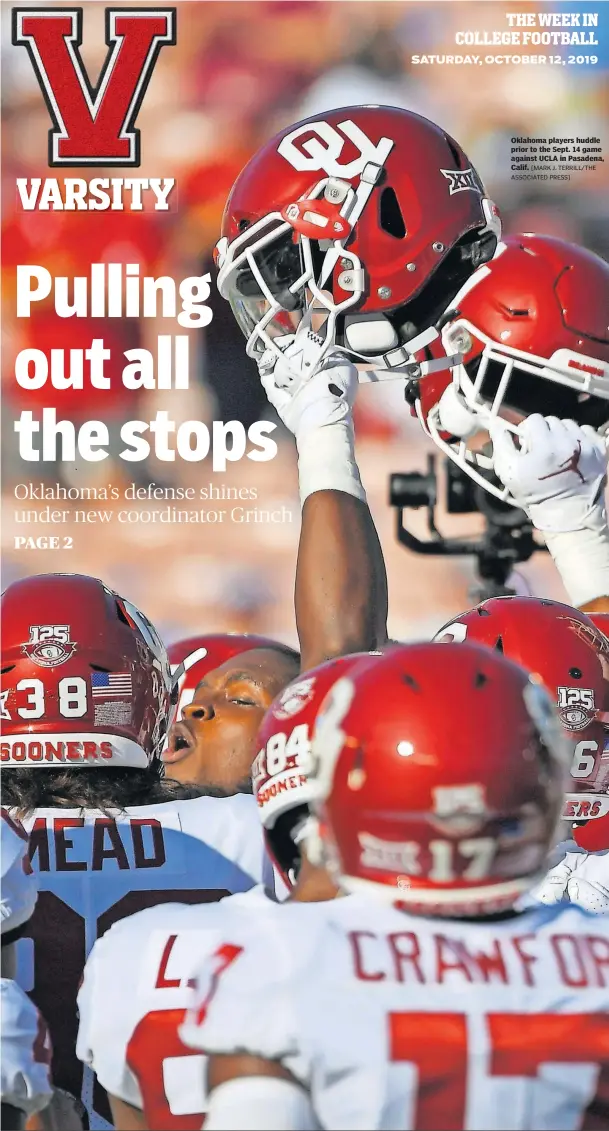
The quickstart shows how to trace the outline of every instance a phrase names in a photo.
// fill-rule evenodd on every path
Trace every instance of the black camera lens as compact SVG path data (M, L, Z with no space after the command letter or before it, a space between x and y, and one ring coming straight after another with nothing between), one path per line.
M390 478L390 495L389 502L392 507L415 509L435 504L436 498L436 483L434 471L426 475L418 472L392 474Z

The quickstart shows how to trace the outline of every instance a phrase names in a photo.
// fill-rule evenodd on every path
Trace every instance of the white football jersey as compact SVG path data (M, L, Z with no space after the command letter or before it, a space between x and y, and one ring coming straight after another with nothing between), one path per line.
M79 1025L77 1055L92 1069L100 1084L111 1094L144 1112L147 1127L154 1131L199 1131L206 1111L204 1055L184 1046L177 1033L186 1008L191 1004L194 968L221 943L225 935L241 928L243 916L271 914L279 907L260 886L203 908L170 903L154 907L116 923L95 945L87 961L84 978L78 997Z
M493 922L438 920L405 914L368 896L333 900L331 918L310 917L308 904L280 907L272 922L265 918L226 938L224 945L198 972L196 993L201 1007L190 1010L180 1032L185 1043L208 1053L245 1052L281 1062L308 1091L319 1124L326 1129L439 1129L568 1131L609 1121L609 1098L599 1088L609 1069L609 918L593 917L576 907L540 907Z
M29 1116L43 1109L49 1103L52 1093L50 1077L51 1047L47 1028L35 1007L21 988L13 980L2 978L0 982L0 1022L1 1044L0 1073L2 1101L24 1112Z
M1 809L0 832L0 909L1 935L6 936L24 925L33 913L36 902L38 889L37 880L29 861L27 834L20 823L14 820L5 808Z
M579 847L573 840L560 845L559 862L552 867L542 882L532 892L533 897L544 904L552 904L562 901L574 903L595 914L609 914L609 849L596 852L589 852Z
M85 960L95 941L118 920L150 906L165 902L210 903L263 882L272 886L272 869L265 851L255 800L251 796L241 795L228 798L202 798L129 808L114 819L97 810L59 809L38 810L24 822L30 834L30 860L39 878L40 895L26 938L18 941L18 982L30 993L48 1022L53 1046L53 1076L55 1084L81 1099L88 1109L91 1129L111 1127L107 1097L75 1055L78 1026L76 999Z

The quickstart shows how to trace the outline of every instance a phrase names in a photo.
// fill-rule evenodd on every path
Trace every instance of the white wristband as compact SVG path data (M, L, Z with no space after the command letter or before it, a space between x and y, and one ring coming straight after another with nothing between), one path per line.
M319 1127L308 1096L302 1088L288 1080L271 1076L251 1077L234 1078L223 1083L213 1090L210 1097L208 1112L205 1122L206 1131L263 1131L308 1131Z
M298 469L301 506L309 495L322 490L335 490L344 492L366 502L366 498L355 456L353 424L349 418L325 425L296 438L298 453Z
M570 600L574 606L580 607L600 597L609 596L609 527L605 526L575 530L561 533L544 533L547 546L552 556Z

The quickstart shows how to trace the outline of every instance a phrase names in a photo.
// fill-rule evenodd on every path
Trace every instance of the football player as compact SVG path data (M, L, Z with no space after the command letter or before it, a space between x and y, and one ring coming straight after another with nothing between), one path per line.
M121 920L96 943L87 963L78 1001L80 1021L77 1052L109 1094L115 1124L126 1131L147 1127L153 1131L195 1131L201 1126L206 1108L202 1055L184 1046L177 1029L190 1002L193 968L204 952L212 955L228 930L250 916L274 915L278 908L261 885L242 895L232 896L213 906L195 907L167 903ZM259 749L253 768L254 789L270 855L292 889L291 900L316 903L333 898L337 890L326 872L302 858L302 846L312 789L307 776L311 760L311 742L314 717L330 685L361 662L361 654L330 661L287 686L266 714L256 742Z
M265 872L260 846L260 828L247 797L230 796L234 823L217 807L204 816L202 807L242 789L255 755L255 733L269 704L298 671L299 655L281 645L255 648L233 657L205 675L179 727L187 747L192 740L191 718L202 724L204 758L183 770L187 782L196 776L198 797L180 781L163 778L160 757L170 709L172 678L166 653L152 625L134 607L93 579L54 575L27 579L8 588L3 600L3 708L6 738L2 745L5 800L23 815L32 835L32 855L51 888L41 901L39 929L58 941L67 928L53 927L49 901L65 919L64 904L72 909L72 961L62 947L61 979L46 963L37 973L37 996L52 1028L55 1078L77 1096L84 1085L94 1121L106 1100L92 1096L75 1056L76 1016L63 1002L74 1002L84 958L95 938L122 916L169 897L205 901L251 887ZM303 667L310 668L327 659L386 641L387 590L384 561L355 460L351 408L357 383L355 367L328 355L318 373L298 389L277 390L281 411L296 439L303 513L296 576L296 615ZM124 839L112 812L126 809ZM166 802L165 819L149 807ZM180 761L171 772L180 775Z
M53 1046L53 1076L55 1083L86 1103L91 1127L108 1127L110 1114L105 1097L74 1054L77 1031L76 997L86 955L96 939L117 919L161 901L208 902L272 879L253 799L237 795L221 802L163 777L160 757L171 707L173 682L166 651L152 625L139 610L95 579L73 575L37 575L9 586L2 598L3 735L1 748L4 802L21 815L30 837L30 855L41 889L36 909L26 931L35 945L23 951L28 990L49 1024Z
M178 700L176 714L179 718L183 707L191 703L197 686L207 673L234 656L255 648L274 647L277 642L267 637L246 633L229 632L225 633L204 634L186 638L173 643L167 649L172 674L177 684Z
M6 810L1 809L0 838L1 898L0 903L2 956L0 986L1 1058L1 1123L6 1130L24 1128L26 1117L44 1109L51 1101L52 1091L50 1072L51 1050L48 1032L44 1021L32 1003L14 979L16 970L15 943L22 935L34 911L37 895L37 882L28 857L28 836L20 823L12 819Z
M293 125L264 146L237 178L228 200L216 254L219 287L247 338L247 353L257 359L266 394L296 441L303 518L296 584L296 611L303 672L333 656L382 645L386 639L386 578L380 549L356 463L351 410L358 381L354 360L381 369L398 369L411 359L411 338L420 345L436 335L433 325L463 282L495 252L501 224L477 174L456 142L433 122L397 108L351 107ZM167 756L176 777L187 780L195 768L195 724L201 724L197 782L225 789L223 774L205 764L204 748L213 760L213 734L226 701L226 687L235 674L234 665L208 674L171 737ZM257 659L252 653L239 668L245 695L240 705L256 708L255 682L265 684L267 672L250 670ZM243 782L249 769L249 737L233 746L232 775L238 767Z
M609 911L609 763L607 759L609 712L609 641L586 614L567 605L539 598L506 596L491 599L462 614L439 631L435 639L440 642L469 641L486 645L520 664L542 681L556 706L571 753L570 780L563 809L564 837L552 854L556 865L533 895L546 903L568 898L597 913Z
M609 611L609 533L603 491L606 479L607 454L604 434L609 423L609 264L585 249L554 238L526 235L506 238L492 261L479 269L456 297L442 324L442 343L447 354L461 356L450 377L444 372L425 378L412 388L418 416L437 446L488 492L525 510L544 536L572 603L588 610Z
M162 758L168 776L176 780L193 783L204 791L218 794L240 792L251 793L252 732L256 731L264 710L272 700L273 695L298 668L299 658L296 652L268 638L251 634L228 633L196 636L173 644L168 650L172 673L177 682L178 703L175 723L170 727ZM193 704L198 686L220 668L229 693L221 707L214 709L216 741L211 741L210 705ZM235 738L226 732L232 707L232 722L238 727L243 758L238 760L227 756L227 750L234 748ZM268 678L269 665L279 668L279 681L260 687L261 661L267 658L265 674ZM245 655L255 651L255 656Z
M276 368L265 375L264 383L268 396L296 441L302 519L295 582L295 609L301 656L279 644L267 644L231 656L203 676L190 702L182 706L181 717L172 728L164 758L172 777L221 794L248 787L256 733L265 712L276 695L299 670L307 671L330 658L380 646L387 640L387 580L382 552L356 462L352 408L358 383L355 365L329 351L314 375L288 387L280 383Z
M196 1002L180 1032L185 1043L209 1054L209 1129L411 1128L553 1129L609 1119L603 1084L609 1065L609 990L606 963L609 945L609 920L566 905L517 910L517 902L541 874L560 817L569 757L548 693L521 668L491 649L465 644L397 646L377 661L338 680L318 713L314 742L317 831L306 840L353 898L332 901L322 919L311 919L305 906L285 906L272 923L263 918L224 938L222 951L231 961L208 958L197 975Z
M573 822L570 842L563 846L564 856L550 872L535 894L545 902L552 902L561 899L569 900L594 910L604 912L609 911L609 803L602 815L594 819L584 819ZM609 641L609 614L591 611L588 615L590 619ZM602 784L607 798L601 798L605 803L609 798L609 768L607 764L608 744L606 735L603 750L603 765L607 765ZM592 865L595 870L594 882L590 883L590 869L589 856L592 852L600 859Z

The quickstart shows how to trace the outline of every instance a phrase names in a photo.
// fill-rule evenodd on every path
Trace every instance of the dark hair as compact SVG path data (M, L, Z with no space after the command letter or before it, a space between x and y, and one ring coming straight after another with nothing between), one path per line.
M291 659L296 663L300 664L301 660L300 653L288 645L278 642L273 642L273 644L266 646L271 650L275 650L281 654Z
M292 670L286 682L291 682L301 672L301 658L300 653L291 647L279 642L271 642L262 644L253 649L249 649L237 655L246 658L250 651L261 651L275 653L290 665Z
M287 645L278 643L268 646L269 650L275 651L285 659L291 662L295 668L295 673L291 678L300 673L301 665L301 657L299 652Z
M156 804L173 801L190 799L202 795L195 783L185 784L163 777L164 770L160 759L155 759L147 769L123 768L114 769L88 768L83 769L65 768L34 770L30 767L6 768L2 774L2 804L16 811L22 819L38 808L61 808L98 809L109 815L114 810L124 811L128 806Z

